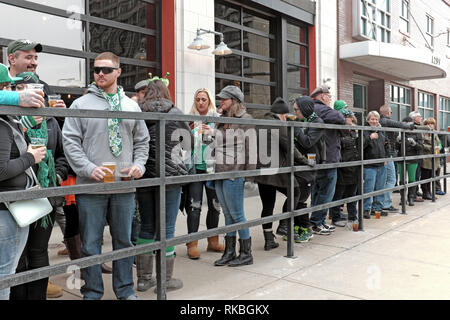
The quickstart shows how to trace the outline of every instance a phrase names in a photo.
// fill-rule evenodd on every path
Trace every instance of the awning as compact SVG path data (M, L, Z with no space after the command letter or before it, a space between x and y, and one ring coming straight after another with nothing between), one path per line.
M447 60L445 56L440 56L428 51L418 49L395 44L377 42L375 41L363 41L340 45L340 59L349 62L391 75L404 80L418 80L444 78L447 76Z

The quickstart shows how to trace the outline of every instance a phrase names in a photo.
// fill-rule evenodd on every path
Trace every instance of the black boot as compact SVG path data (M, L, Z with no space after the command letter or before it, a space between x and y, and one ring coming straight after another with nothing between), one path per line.
M274 241L275 237L275 236L272 231L264 231L264 237L265 241L264 250L267 251L278 247L280 245Z
M288 234L288 226L289 220L287 219L283 219L285 220L280 220L279 225L276 232L277 235L284 236Z
M231 261L236 258L236 236L225 236L225 250L221 258L214 263L215 266L222 266L226 265Z
M233 267L234 267L253 264L253 258L251 252L251 237L248 239L239 239L240 248L239 253L240 253L238 257L228 263L228 266Z
M414 206L414 200L416 197L416 187L412 187L408 188L408 205L410 206Z

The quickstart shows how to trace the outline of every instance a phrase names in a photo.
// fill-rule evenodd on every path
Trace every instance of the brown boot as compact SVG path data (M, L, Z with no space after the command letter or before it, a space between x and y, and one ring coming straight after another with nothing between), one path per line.
M187 246L187 252L190 259L199 259L200 257L200 253L197 247L198 243L198 241L194 241L186 244Z
M223 253L225 249L225 247L224 245L219 243L219 236L217 235L218 236L208 237L208 242L207 251L214 252L219 252Z
M48 283L46 296L48 297L46 298L57 298L62 296L63 295L62 288L59 286L53 284L49 281Z

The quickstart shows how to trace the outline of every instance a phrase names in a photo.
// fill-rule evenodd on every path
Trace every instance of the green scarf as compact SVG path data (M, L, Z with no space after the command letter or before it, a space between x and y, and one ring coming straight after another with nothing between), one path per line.
M38 167L37 176L38 181L42 188L47 188L50 186L57 187L56 178L55 165L54 158L51 151L47 147L46 155L43 160L39 163ZM36 137L45 139L46 148L48 143L48 133L47 124L44 118L40 127L35 129L27 129L26 133L29 138ZM46 228L50 225L53 226L50 216L51 215L47 215L41 219L41 227Z
M308 118L304 118L303 121L306 122L312 122L316 117L316 115L314 111Z
M119 123L123 120L115 118L116 119L108 119L108 128L109 138L110 150L115 157L118 157L122 151L122 140L120 132ZM112 111L122 111L121 98L122 90L119 86L117 94L111 95L107 94L102 88L98 88L109 105Z

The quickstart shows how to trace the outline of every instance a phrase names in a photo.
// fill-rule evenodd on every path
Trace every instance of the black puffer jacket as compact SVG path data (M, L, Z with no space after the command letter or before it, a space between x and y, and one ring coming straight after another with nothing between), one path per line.
M363 139L364 155L364 160L377 159L381 158L385 158L385 137L383 132L378 130L376 128L371 127L371 130L364 131ZM366 167L376 167L383 166L385 163L376 163L374 164L366 165ZM379 135L377 139L370 139L370 135L375 132ZM365 126L370 126L367 122Z
M287 127L262 127L258 126L256 127L258 134L257 136L258 140L258 148L259 152L257 168L284 167L289 166L288 155L289 143ZM290 181L290 174L279 174L275 175L256 176L254 182L268 185L285 188L287 187ZM294 165L303 165L307 164L307 159L296 149L294 149ZM273 158L278 156L279 165L274 165L274 163L265 163L260 157L261 153L263 153L265 151L267 155ZM276 155L271 155L271 146L272 138L278 138L279 147ZM269 112L264 115L264 120L276 120L281 121L276 114ZM294 187L298 187L298 182L294 179ZM263 130L267 129L267 134L263 136ZM266 139L267 144L260 140L262 139ZM267 149L266 151L260 148ZM277 131L273 129L279 129Z
M406 149L405 150L405 156L415 156L423 154L423 140L422 133L406 132L405 135L405 140L406 138L405 145ZM403 155L402 145L401 138L401 134L397 139L397 150L399 150L399 156ZM417 163L418 160L409 160L405 162L409 164L412 163ZM412 124L412 119L405 119L404 123ZM417 128L422 130L429 128L425 126Z
M295 145L298 149L303 155L307 156L308 153L316 155L316 164L326 163L327 150L325 139L326 129L314 128L295 128L294 136L295 138ZM314 181L317 171L313 170L309 171L296 172L295 174L309 182ZM323 124L324 122L320 117L316 116L310 123L314 123Z
M183 160L182 153L187 152L186 154L190 155L193 149L194 141L191 131L187 122L179 121L168 121L165 130L165 172L166 176L173 176L188 175L188 170ZM149 157L145 165L146 169L143 178L153 178L157 176L156 159L156 152L159 147L156 143L156 134L158 127L155 122L148 120L146 122L149 132L150 137L149 146ZM160 99L151 101L144 101L141 107L144 112L155 112L173 114L184 114L181 110L175 107L171 101L166 99Z
M361 159L359 150L360 140L356 131L354 130L341 130L341 150L342 162L357 161ZM337 174L338 172L337 185L350 185L358 183L359 179L360 167L358 166L353 167L348 167L338 168Z
M398 157L397 139L399 132L385 131L384 133L386 137L385 148L387 156ZM410 130L414 129L414 124L410 123L406 123L398 121L393 120L388 117L381 114L379 122L382 127L400 128L404 129L408 129Z

